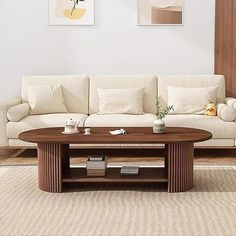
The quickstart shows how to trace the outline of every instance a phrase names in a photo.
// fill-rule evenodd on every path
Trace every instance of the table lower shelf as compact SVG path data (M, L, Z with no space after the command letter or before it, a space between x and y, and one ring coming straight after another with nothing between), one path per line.
M90 177L86 175L86 168L71 168L67 170L64 171L63 175L62 182L67 183L74 183L72 182L81 183L124 183L122 182L131 183L166 183L168 182L168 178L165 174L165 169L163 168L154 168L150 167L142 168L139 169L139 175L131 176L125 176L120 174L120 168L108 167L110 168L107 168L106 176L102 177Z

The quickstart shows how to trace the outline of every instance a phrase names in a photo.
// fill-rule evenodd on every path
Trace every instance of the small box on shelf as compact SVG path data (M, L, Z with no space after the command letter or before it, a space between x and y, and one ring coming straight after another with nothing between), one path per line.
M102 155L98 156L99 155L92 155L94 156L89 156L86 165L87 176L104 176L106 175L107 161L107 156Z

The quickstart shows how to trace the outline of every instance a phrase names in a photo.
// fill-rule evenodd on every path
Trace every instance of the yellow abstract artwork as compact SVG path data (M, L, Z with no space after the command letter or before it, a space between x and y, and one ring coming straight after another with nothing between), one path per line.
M74 13L72 13L71 9L67 9L69 10L64 10L64 15L69 18L73 20L77 20L82 18L84 15L86 11L86 9L76 9L72 12Z
M49 0L49 24L54 25L93 25L94 23L94 0Z

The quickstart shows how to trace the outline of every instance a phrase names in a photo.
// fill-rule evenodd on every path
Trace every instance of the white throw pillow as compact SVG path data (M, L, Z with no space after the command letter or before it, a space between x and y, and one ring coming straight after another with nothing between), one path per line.
M209 103L216 103L216 99L217 95L218 87L210 87L196 88L176 87L168 86L168 104L174 106L174 111L171 112L171 114L204 114L204 112L206 108Z
M144 92L144 88L128 89L99 89L98 87L99 103L99 114L134 114L138 115L143 114L143 108Z
M61 85L54 85L56 86L50 85L37 85L33 86L27 86L28 101L31 109L29 113L35 115L38 114L62 113L67 112L66 108L64 104L64 100Z
M231 122L235 120L236 116L236 110L233 108L227 105L222 103L223 104L218 104L217 109L217 115L223 120L227 122Z

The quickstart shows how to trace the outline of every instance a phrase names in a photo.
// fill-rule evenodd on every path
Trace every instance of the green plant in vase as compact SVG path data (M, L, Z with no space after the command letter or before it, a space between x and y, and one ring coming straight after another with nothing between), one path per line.
M157 120L154 121L153 126L153 132L161 134L161 133L165 133L165 122L163 120L167 114L168 114L172 111L174 111L174 109L173 105L169 105L165 107L162 106L160 102L160 98L158 96L156 99L156 112Z

